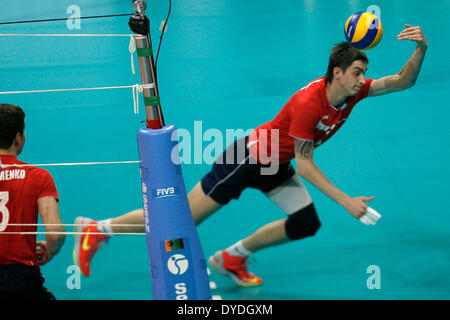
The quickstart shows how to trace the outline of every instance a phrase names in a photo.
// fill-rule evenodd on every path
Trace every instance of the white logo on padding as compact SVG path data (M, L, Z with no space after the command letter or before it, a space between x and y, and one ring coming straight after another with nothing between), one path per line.
M175 275L180 275L184 274L187 270L189 265L187 258L183 255L179 254L175 254L168 259L167 266L170 272Z

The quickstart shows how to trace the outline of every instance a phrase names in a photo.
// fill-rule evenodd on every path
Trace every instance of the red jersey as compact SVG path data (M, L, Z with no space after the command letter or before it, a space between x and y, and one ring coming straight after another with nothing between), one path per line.
M288 162L295 157L294 144L294 138L314 141L315 149L336 133L338 129L342 127L357 102L367 97L373 79L365 79L365 84L358 93L354 96L347 97L342 106L338 108L331 106L326 95L326 88L325 77L321 77L313 81L293 95L274 119L256 128L250 135L248 144L251 157L264 163L270 160L270 156L275 157L277 151L280 164Z
M36 235L17 235L1 234L3 232L35 232L38 227L26 226L7 226L7 224L37 224L38 218L38 209L37 200L44 197L52 197L59 199L55 184L53 178L46 170L30 166L23 167L9 167L1 168L0 174L0 264L14 264L19 263L32 266L39 270L39 266L36 253ZM27 164L10 155L0 155L1 164Z

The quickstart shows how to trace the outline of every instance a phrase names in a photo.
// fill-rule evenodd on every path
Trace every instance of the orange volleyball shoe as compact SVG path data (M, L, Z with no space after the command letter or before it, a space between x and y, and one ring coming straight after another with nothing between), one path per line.
M82 274L87 277L91 274L91 263L94 256L97 251L106 240L109 238L97 228L97 222L89 218L81 217L76 217L74 231L81 234L75 234L75 240L73 254L73 258L74 264L78 266Z

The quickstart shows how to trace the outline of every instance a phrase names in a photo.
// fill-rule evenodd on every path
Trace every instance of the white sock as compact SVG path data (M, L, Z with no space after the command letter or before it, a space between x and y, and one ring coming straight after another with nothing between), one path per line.
M111 219L107 219L105 220L101 220L96 223L98 223L97 228L103 233L108 233L105 235L109 237L113 235L112 233L113 233L111 226Z
M225 250L229 255L234 256L244 257L244 258L249 256L252 252L247 249L243 246L242 241L238 241L238 242L232 245L226 249Z

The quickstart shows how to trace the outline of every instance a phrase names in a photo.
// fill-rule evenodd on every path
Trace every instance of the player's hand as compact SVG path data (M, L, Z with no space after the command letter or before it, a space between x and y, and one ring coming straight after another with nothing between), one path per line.
M416 42L418 46L419 46L423 49L427 49L428 47L427 41L423 34L423 33L420 26L414 26L407 24L405 24L405 29L400 32L401 33L397 35L398 40L410 40Z
M46 241L37 241L36 244L36 251L39 265L43 265L47 263L51 260L52 256L52 255L49 249Z
M351 198L344 206L345 209L354 217L358 219L362 218L366 213L368 206L365 202L373 201L374 197L374 196L369 197L359 196L360 197Z

